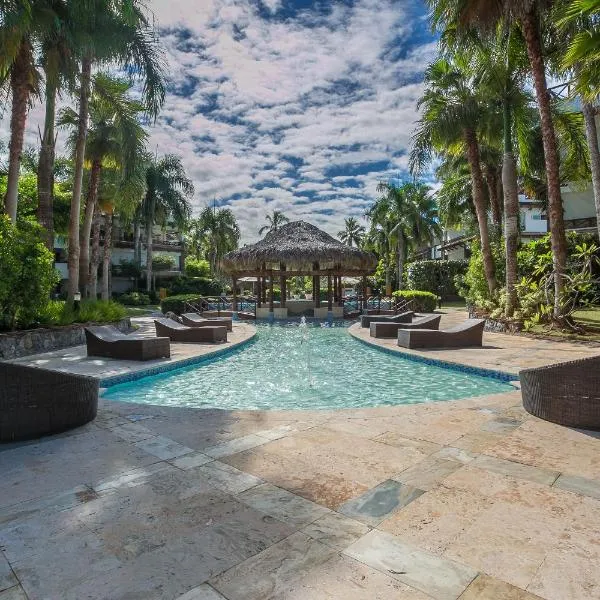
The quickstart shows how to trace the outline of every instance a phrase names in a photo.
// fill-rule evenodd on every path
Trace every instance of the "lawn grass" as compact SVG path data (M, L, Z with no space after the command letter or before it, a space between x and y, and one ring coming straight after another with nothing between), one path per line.
M550 329L541 325L534 326L529 332L535 334L553 338L559 340L593 342L600 343L600 306L595 306L575 311L573 314L576 323L584 327L586 331L585 334L578 333L566 330Z
M155 312L160 311L160 307L157 305L146 305L144 306L124 306L128 317L134 317L147 316Z

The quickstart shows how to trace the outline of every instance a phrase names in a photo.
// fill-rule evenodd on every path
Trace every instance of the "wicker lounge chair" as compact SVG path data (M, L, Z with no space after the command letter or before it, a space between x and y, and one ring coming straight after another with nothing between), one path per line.
M361 327L364 328L370 327L370 324L374 322L411 323L413 317L415 313L412 311L408 311L391 316L385 315L361 315Z
M432 314L430 315L426 315L409 323L383 322L372 322L370 326L370 337L379 338L396 338L399 328L406 329L425 329L438 330L441 318L441 315Z
M220 326L194 327L189 327L176 322L170 319L154 319L157 336L167 336L171 341L180 342L188 342L195 343L200 342L219 343L227 341L227 328L224 324Z
M587 429L600 430L600 356L587 358L541 367L522 370L519 374L524 409L531 414L545 420L566 426Z
M468 319L456 326L442 330L420 329L398 329L398 346L409 348L454 348L474 346L481 347L485 323L485 319Z
M181 317L183 324L192 327L221 326L226 326L228 331L233 331L233 322L232 318L213 318L207 319L196 313L183 313Z
M88 356L98 356L126 360L138 360L143 361L170 357L170 343L168 337L149 338L136 334L125 334L111 326L94 326L85 328L87 351Z
M36 438L40 436L64 431L83 425L96 417L98 401L99 380L91 377L49 370L13 363L0 362L0 442L8 442Z

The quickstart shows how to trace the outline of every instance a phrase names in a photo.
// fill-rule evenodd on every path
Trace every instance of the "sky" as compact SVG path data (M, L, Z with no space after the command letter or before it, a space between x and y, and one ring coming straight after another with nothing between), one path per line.
M420 0L148 0L164 46L168 78L168 95L157 123L150 128L150 148L160 154L174 153L180 156L195 186L194 213L198 213L206 204L232 208L240 225L243 243L256 241L267 214L280 209L290 220L305 219L336 236L346 217L355 216L363 222L364 211L375 201L377 182L406 174L410 137L417 118L416 102L422 91L423 68L434 56L435 45L426 20L426 9ZM35 143L42 106L32 109L27 141ZM6 139L7 115L0 124L0 135Z

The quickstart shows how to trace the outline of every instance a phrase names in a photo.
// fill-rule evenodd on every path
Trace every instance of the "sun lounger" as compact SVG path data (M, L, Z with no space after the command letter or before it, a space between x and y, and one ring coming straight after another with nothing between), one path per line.
M171 341L178 342L200 342L219 343L227 341L227 328L224 324L219 326L193 327L189 327L176 322L170 319L161 319L154 319L157 336L167 336Z
M524 369L519 372L523 405L526 411L544 420L570 427L594 430L600 430L600 355L546 366Z
M382 322L372 322L370 325L370 337L379 338L396 338L399 328L406 329L424 329L439 330L441 315L432 314L430 315L426 315L420 318L416 319L410 323Z
M385 322L406 323L410 323L415 313L412 311L408 311L391 316L385 315L361 315L361 327L364 328L370 327L371 322Z
M170 343L168 337L149 338L134 334L125 334L111 326L93 326L85 328L86 343L88 356L98 356L126 360L148 360L166 357L170 357Z
M484 328L485 324L485 320L481 319L467 319L462 323L453 327L442 330L420 329L398 329L398 346L409 348L455 348L475 346L481 347Z
M196 313L183 313L181 317L183 324L192 327L221 326L225 325L230 332L233 328L232 318L226 318L224 317L207 319Z

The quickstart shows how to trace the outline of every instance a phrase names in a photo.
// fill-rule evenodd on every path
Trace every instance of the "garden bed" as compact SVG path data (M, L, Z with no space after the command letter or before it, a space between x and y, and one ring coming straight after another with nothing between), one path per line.
M74 346L85 344L85 338L84 329L87 324L74 324L69 326L41 328L0 333L0 359L12 359ZM126 332L131 330L131 319L127 317L111 324L121 331Z

